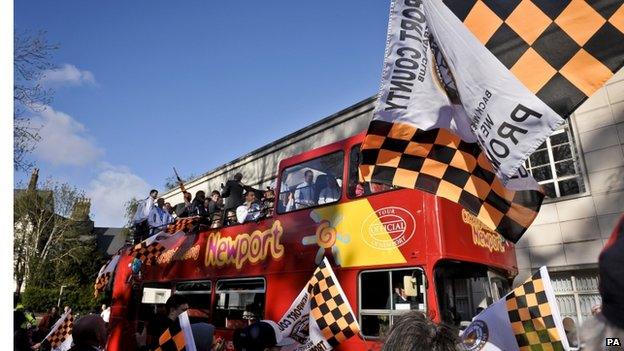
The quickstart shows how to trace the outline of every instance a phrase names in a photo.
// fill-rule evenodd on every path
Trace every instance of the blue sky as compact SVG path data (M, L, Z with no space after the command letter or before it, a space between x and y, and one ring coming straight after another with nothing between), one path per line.
M42 141L33 156L43 176L69 182L86 191L93 201L92 216L98 226L121 225L123 221L121 208L124 201L151 188L161 189L174 164L184 174L200 174L374 94L378 89L385 42L389 0L294 1L118 1L96 2L80 0L45 1L21 0L15 2L15 30L45 30L49 41L61 44L53 59L58 69L48 74L44 83L55 90L54 100L44 112L33 117L42 127ZM17 173L16 182L25 179L28 175Z

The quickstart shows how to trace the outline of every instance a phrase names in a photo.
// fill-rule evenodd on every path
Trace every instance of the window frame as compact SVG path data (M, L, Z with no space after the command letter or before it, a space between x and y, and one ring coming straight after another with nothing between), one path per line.
M242 292L249 293L259 294L258 293L264 294L264 298L262 315L265 315L266 311L266 303L267 281L264 276L258 276L256 277L227 278L219 279L215 279L214 290L214 296L213 313L218 310L224 310L228 311L232 309L228 308L220 308L218 303L218 297L221 292L226 294L230 293L241 292L236 290L218 290L218 282L231 281L238 282L242 281L257 280L261 280L263 284L263 288L261 291L255 290L245 290ZM211 322L216 325L216 321L214 315L211 316ZM226 329L231 330L224 325L223 327L216 327L222 329Z
M362 326L362 315L383 316L389 316L389 327L392 326L394 317L402 315L410 311L421 311L426 313L428 308L427 293L427 277L424 269L419 266L409 266L407 267L399 267L375 269L363 270L358 273L357 287L358 291L358 323ZM362 303L362 286L361 282L363 274L367 273L382 272L388 273L389 277L390 297L393 293L393 289L392 272L397 271L401 271L403 270L420 271L422 275L424 291L422 294L423 298L423 309L407 310L385 309L363 309L361 305ZM365 335L362 331L362 336L366 339L370 339L372 340L379 339L383 336L373 336Z
M200 279L196 279L198 280L176 281L174 285L174 290L173 294L184 295L189 295L202 294L211 295L214 287L213 282L211 279L204 280ZM200 282L205 283L205 282L209 283L209 290L193 290L189 291L179 290L177 288L178 284L190 283L194 283L195 282Z
M553 132L549 137L545 139L546 149L541 151L546 151L550 161L546 164L535 167L529 167L530 160L528 157L524 164L528 172L533 175L532 169L540 167L548 167L552 176L549 180L537 181L540 186L548 184L553 184L556 197L544 197L544 203L548 203L576 198L585 196L589 194L589 189L587 185L587 179L584 166L581 147L577 141L579 138L576 127L571 120L569 117L561 127ZM551 137L562 133L567 133L568 137L568 142L556 146L568 144L570 146L571 158L562 160L554 160L553 147L551 143ZM560 195L561 191L558 182L577 178L580 189L576 194ZM562 162L572 160L575 168L575 174L558 177L556 171L556 164Z
M275 213L281 215L293 213L304 210L308 210L317 208L325 206L334 205L341 202L344 198L345 184L345 180L343 179L342 185L340 188L340 192L339 197L336 201L328 203L322 204L317 204L313 206L306 207L297 209L295 208L289 211L280 211L279 204L280 196L282 192L281 186L283 182L285 172L289 169L306 163L312 161L331 155L336 154L341 154L342 166L342 171L340 174L344 179L345 173L345 152L342 148L313 158L307 159L298 163L291 165L286 167L281 170L278 179L279 181L276 187L277 191L276 197L274 203Z

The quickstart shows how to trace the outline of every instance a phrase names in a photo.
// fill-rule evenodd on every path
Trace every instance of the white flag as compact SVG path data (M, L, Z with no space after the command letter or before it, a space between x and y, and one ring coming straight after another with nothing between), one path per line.
M429 29L444 57L452 74L458 90L461 102L469 118L472 132L494 167L497 175L505 183L516 174L526 160L565 120L530 91L488 50L474 36L447 7L442 1L425 0L423 4Z
M535 274L518 287L480 313L465 330L461 337L463 350L471 351L475 350L494 351L542 350L565 351L569 348L556 300L546 267L542 267Z
M67 351L71 347L72 341L72 335L73 325L74 319L70 309L61 316L52 327L49 333L44 339L47 339L51 346L51 351Z

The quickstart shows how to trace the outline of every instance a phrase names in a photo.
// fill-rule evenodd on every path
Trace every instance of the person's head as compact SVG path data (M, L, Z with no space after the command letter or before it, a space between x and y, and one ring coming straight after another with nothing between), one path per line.
M73 325L72 334L73 341L75 345L85 347L89 346L102 348L106 346L107 333L106 329L106 325L103 319L99 315L91 314L82 317L76 320Z
M183 295L174 294L170 296L166 302L168 316L171 320L175 320L180 314L184 312L189 308L188 301Z
M209 204L210 204L211 200L210 198L205 198L203 204L205 208L208 208Z
M152 189L151 191L150 189L150 194L149 196L155 200L158 196L158 191L154 189Z
M200 190L196 192L196 198L202 201L205 199L205 192L201 190Z
M220 192L216 190L213 190L211 193L211 197L212 201L218 202L220 200L221 196Z
M157 206L162 209L164 208L164 206L165 202L163 198L158 198L157 201Z
M410 351L419 350L442 351L456 351L459 339L456 331L450 327L444 324L437 325L421 312L415 311L411 311L396 318L395 322L387 334L386 338L382 351Z
M64 313L67 313L70 309L70 308L67 304L64 308Z
M56 306L54 306L50 308L50 314L55 315L58 313L58 310Z
M306 183L311 184L313 182L313 178L314 176L312 171L310 170L306 170L304 174L304 178Z
M190 202L192 200L192 196L190 192L185 191L183 194L184 200Z
M247 203L251 203L256 201L255 191L248 191L245 196L245 199Z
M172 214L174 210L174 209L169 202L165 202L164 204L164 208L167 213Z
M106 304L102 304L101 309L102 311L106 310L107 306Z
M242 173L239 172L234 175L234 179L237 183L238 182L242 181L243 176Z

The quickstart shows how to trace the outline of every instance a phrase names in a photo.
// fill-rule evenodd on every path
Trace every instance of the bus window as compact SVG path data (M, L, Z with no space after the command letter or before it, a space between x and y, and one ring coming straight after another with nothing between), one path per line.
M360 320L363 336L376 338L388 331L395 317L410 310L426 311L425 299L424 276L421 269L408 268L408 269L365 271L359 275L359 285L360 297L359 301Z
M339 201L342 191L342 183L344 153L341 151L330 154L289 167L284 170L281 177L280 192L278 202L278 213L284 213L299 209L312 207Z
M138 319L144 321L150 321L154 320L155 316L160 313L166 316L165 305L166 301L170 297L172 292L170 283L143 283L142 293Z
M186 281L177 283L175 287L175 294L184 295L188 301L189 307L188 314L192 323L201 322L209 322L209 318L211 305L211 291L212 285L211 281Z
M436 267L435 274L436 289L440 307L441 319L448 324L457 326L461 329L467 327L475 316L490 305L495 299L504 296L508 291L509 285L503 278L489 279L492 274L485 265L461 262L443 262ZM493 287L497 291L492 291Z
M266 286L264 278L242 278L240 279L226 279L217 281L216 286L216 304L215 315L213 319L213 324L217 327L232 329L242 328L251 323L263 319L264 314Z
M378 183L364 182L360 182L359 177L360 151L361 143L352 147L349 157L349 168L348 191L348 198L355 198L369 195L373 193L377 193L393 189L393 187L389 185Z

